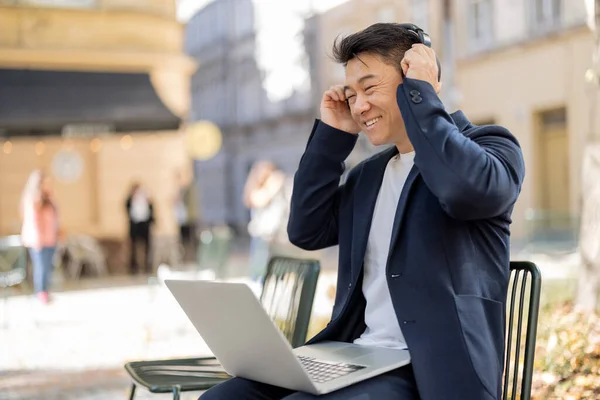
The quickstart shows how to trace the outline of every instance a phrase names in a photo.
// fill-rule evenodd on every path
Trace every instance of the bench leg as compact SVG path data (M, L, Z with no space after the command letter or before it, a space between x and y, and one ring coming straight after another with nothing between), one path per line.
M180 395L179 386L178 388L177 386L173 388L173 400L180 400Z
M134 383L132 383L132 385L130 393L129 400L133 400L135 395L136 388L136 384Z

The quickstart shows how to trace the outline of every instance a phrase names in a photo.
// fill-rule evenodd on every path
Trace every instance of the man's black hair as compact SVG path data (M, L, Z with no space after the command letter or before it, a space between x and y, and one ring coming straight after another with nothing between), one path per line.
M374 55L380 56L385 63L395 66L400 72L400 64L406 51L410 49L412 45L419 42L419 38L405 28L396 23L376 23L361 31L341 38L336 38L333 45L332 54L335 61L345 66L351 59L358 58L361 53L368 53Z

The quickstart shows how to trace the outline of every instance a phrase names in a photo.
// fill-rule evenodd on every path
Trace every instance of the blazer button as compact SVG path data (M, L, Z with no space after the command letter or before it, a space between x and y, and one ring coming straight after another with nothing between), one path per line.
M418 90L414 90L414 89L410 91L409 94L414 97L415 96L420 96L421 94Z
M419 96L415 96L411 98L412 102L416 104L420 103L421 101L422 103L422 98Z
M348 289L351 289L352 285L351 282L348 286Z

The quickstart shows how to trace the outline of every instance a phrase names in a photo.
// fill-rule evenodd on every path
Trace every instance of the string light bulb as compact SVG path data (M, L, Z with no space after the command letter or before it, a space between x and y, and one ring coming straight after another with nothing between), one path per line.
M120 142L122 149L127 150L131 148L133 144L133 140L131 136L132 135L125 135L121 138Z
M44 142L40 141L38 141L35 146L35 154L39 156L40 156L44 153L45 149L45 145Z
M93 138L90 142L90 150L94 153L96 153L100 151L102 147L102 143L100 139L98 138Z
M10 141L5 141L2 147L5 154L9 154L12 152L13 146L12 142Z

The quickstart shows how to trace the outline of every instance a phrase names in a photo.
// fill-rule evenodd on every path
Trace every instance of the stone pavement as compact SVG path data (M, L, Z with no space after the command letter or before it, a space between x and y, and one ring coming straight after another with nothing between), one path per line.
M43 305L30 295L19 295L8 298L7 304L0 303L0 400L32 399L64 399L103 400L128 398L130 381L123 368L125 361L210 355L210 351L166 288L161 284L148 284L147 277L113 277L105 280L90 279L70 284L58 284L64 290L54 293L52 304ZM328 291L335 282L335 270L326 261L320 278L316 294L310 335L329 319L332 303ZM524 255L518 259L532 259L540 266L546 283L571 277L576 272L579 261L576 254L557 259L544 256ZM228 272L227 280L243 280L245 260L241 257ZM138 387L135 399L170 399L171 395L153 395ZM185 393L183 399L196 399L200 393Z
M54 294L51 305L44 306L29 296L12 297L8 304L8 326L0 331L0 342L3 348L0 360L0 400L5 397L5 392L11 393L9 399L48 398L49 393L57 399L82 398L81 394L88 389L95 399L112 397L99 397L105 387L125 391L129 384L122 368L125 361L156 358L184 357L194 354L207 356L210 352L172 297L163 286L152 287L136 285L116 288L92 289Z
M43 305L30 295L10 296L4 307L0 302L0 400L31 399L73 399L98 400L127 398L131 383L123 368L126 361L211 355L210 351L172 296L162 284L148 284L145 277L115 277L103 280L89 280L63 286L66 290L53 293L53 301L48 305ZM327 320L331 311L332 303L326 292L335 279L335 274L324 271L319 282L313 314L314 320ZM153 395L139 387L135 399L169 399L172 395ZM182 399L196 399L200 393L188 393ZM232 270L230 275L244 276L243 272ZM228 280L245 280L229 276Z

